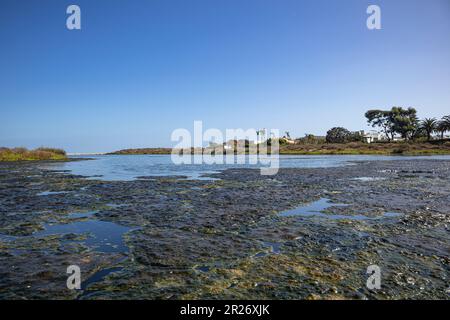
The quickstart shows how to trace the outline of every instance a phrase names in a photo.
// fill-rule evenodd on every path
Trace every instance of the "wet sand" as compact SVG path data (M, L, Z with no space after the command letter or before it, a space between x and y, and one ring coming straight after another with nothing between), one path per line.
M261 176L258 169L230 169L210 176L219 180L187 180L182 177L142 177L134 181L102 181L75 176L70 173L44 170L38 163L0 163L0 299L7 299L221 299L450 299L450 162L443 160L410 160L358 162L351 166L311 169L281 169L276 176ZM68 290L66 286L66 267L79 264L82 272L82 290ZM381 267L381 290L370 290L366 287L367 267L374 264Z

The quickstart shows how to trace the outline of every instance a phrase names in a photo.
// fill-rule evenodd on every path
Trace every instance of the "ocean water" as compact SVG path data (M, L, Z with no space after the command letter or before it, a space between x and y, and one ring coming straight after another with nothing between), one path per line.
M55 163L42 166L46 169L57 170L67 170L74 174L85 176L92 179L97 179L109 181L120 180L126 181L133 180L141 176L185 176L190 179L211 179L203 175L210 173L214 173L229 168L255 168L268 167L267 163L268 159L263 157L263 163L249 164L250 160L255 161L257 156L228 156L225 158L222 156L217 156L223 164L174 164L170 155L100 155L96 156L85 156L93 160ZM303 155L279 155L279 167L284 168L319 168L352 165L354 161L400 160L417 159L433 159L450 160L450 155L438 156L422 156L418 157L396 156L348 155L321 155L317 156ZM200 156L196 155L191 158L193 163ZM80 156L75 158L84 158Z

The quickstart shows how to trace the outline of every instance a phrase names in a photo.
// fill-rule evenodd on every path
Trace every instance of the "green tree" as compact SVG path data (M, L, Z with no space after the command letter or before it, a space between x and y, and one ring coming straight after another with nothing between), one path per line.
M444 116L437 124L436 131L440 132L441 136L441 139L444 139L444 135L446 131L450 131L450 115L448 116Z
M436 131L437 127L437 120L434 118L426 118L420 122L420 129L422 129L426 134L428 142L429 141L431 141L431 137L432 133Z
M352 135L350 131L342 127L334 127L327 132L326 137L326 142L329 143L345 143L350 141Z
M391 120L391 113L390 111L386 111L375 109L374 110L370 110L365 113L365 117L367 118L367 122L373 127L379 127L385 135L388 140L389 141L393 140L395 132L394 132L393 128L393 124Z
M409 140L413 137L413 133L417 131L419 121L418 121L416 109L412 108L404 109L401 107L393 107L390 112L389 116L393 131L400 134L405 140Z

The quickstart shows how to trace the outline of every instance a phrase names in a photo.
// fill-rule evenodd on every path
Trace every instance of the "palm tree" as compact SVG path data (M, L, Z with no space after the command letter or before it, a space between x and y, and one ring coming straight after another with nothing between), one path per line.
M441 139L444 139L444 135L446 131L450 131L450 115L448 116L444 116L438 123L437 127L437 131L441 133Z
M421 123L420 128L426 133L428 142L429 141L431 141L431 136L434 131L436 131L437 127L437 120L434 118L425 118Z
M436 131L440 133L441 139L442 141L444 137L444 134L447 130L447 124L443 121L442 120L438 122L437 126Z
M450 129L450 115L446 115L448 116L444 116L442 119L442 121L444 121L448 126Z

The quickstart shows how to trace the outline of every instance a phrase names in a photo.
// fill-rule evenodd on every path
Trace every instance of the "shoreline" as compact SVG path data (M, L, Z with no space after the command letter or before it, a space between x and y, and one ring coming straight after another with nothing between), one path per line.
M280 145L278 154L283 155L363 155L398 156L419 156L450 155L450 141L434 141L436 142L418 143L375 143L371 144L363 143L328 144L298 144ZM34 155L33 151L29 152L25 149L11 149L3 148L3 157L0 156L0 163L13 162L72 161L73 157L85 156L81 153L65 154L50 153ZM252 148L256 146L245 147L239 146L243 149L224 150L223 147L209 148L201 148L175 149L178 154L205 155L257 155L262 154ZM172 155L174 149L168 148L136 148L134 149L124 149L107 153L87 153L86 156L109 155ZM266 154L270 155L270 151Z
M349 155L386 156L410 157L437 156L441 156L450 155L450 151L443 151L438 152L422 151L410 153L408 152L403 153L387 152L333 152L280 152L279 155L290 156L288 155L318 156L340 156ZM89 155L89 158L82 158L78 155L75 156L69 155L64 159L37 159L21 160L0 160L0 164L17 163L27 163L64 162L94 160L93 156L128 156L151 155L171 155L171 153L114 153L110 153ZM238 154L216 154L216 156L224 155L222 156L241 155L260 155L256 153L242 153ZM190 155L201 155L201 153L193 153Z
M440 142L418 143L375 143L371 144L361 143L329 144L308 144L280 145L279 150L279 155L405 155L409 156L422 155L450 155L450 141ZM242 149L223 150L223 147L209 148L203 148L177 149L177 152L187 154L227 155L246 154L260 154L254 150L241 146ZM172 154L172 148L139 148L135 149L124 149L108 153L105 155L135 155L158 154ZM249 147L254 149L254 146Z
M436 153L404 153L400 154L396 153L312 153L314 152L308 153L288 153L284 152L278 154L281 156L288 156L292 155L293 156L297 155L308 156L353 156L351 155L358 156L381 156L404 157L416 157L439 156L450 156L450 152ZM168 156L172 155L169 153L165 154L155 153L156 154L148 153L137 153L133 154L110 154L98 155L101 156L141 156L145 155L152 156L160 156L164 155ZM253 155L260 155L258 154L250 154L218 154L215 156L227 156L244 155L248 156ZM193 155L201 155L200 153L190 154Z

